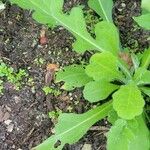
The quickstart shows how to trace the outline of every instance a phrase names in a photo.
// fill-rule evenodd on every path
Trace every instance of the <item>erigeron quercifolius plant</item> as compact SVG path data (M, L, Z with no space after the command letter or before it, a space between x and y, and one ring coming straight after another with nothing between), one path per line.
M73 44L73 48L76 52L83 53L87 50L95 50L96 53L91 57L88 65L73 65L65 67L65 68L57 73L56 80L57 82L64 81L64 85L63 88L67 90L72 90L75 88L84 87L83 91L83 95L85 99L92 103L96 102L103 101L103 104L92 109L82 114L66 113L60 115L55 128L55 134L50 137L41 144L32 149L35 150L61 150L66 143L71 144L76 142L87 132L90 127L98 121L108 116L108 121L113 125L107 135L107 150L134 150L132 149L141 150L150 150L150 134L146 124L146 116L147 110L143 107L146 105L145 96L150 97L150 73L148 69L150 62L150 49L146 50L141 56L132 54L132 66L129 65L119 57L121 51L118 31L114 25L112 19L112 10L113 4L112 0L89 0L88 3L91 8L104 19L102 21L95 25L95 38L93 38L87 30L82 8L84 8L79 6L71 9L70 13L64 13L62 10L64 2L63 0L11 0L11 2L17 4L23 8L33 10L33 18L42 24L46 24L50 27L61 25L72 33L76 39ZM116 84L118 82L121 84Z

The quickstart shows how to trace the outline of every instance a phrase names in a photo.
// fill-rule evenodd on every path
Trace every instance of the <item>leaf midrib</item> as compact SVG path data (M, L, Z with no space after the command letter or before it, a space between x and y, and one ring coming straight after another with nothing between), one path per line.
M98 0L100 6L105 17L108 22L110 22L108 17L107 16L103 6L101 2L101 0Z
M98 49L102 52L105 51L104 49L95 43L94 43L90 40L80 34L68 26L61 20L58 18L57 19L57 15L56 17L52 11L50 15L47 11L44 11L46 10L39 8L41 7L32 1L29 1L39 9L45 13L46 15L50 16L58 22L67 29L70 29L68 30L73 31L71 32L77 35L92 45Z
M90 117L86 119L78 124L74 126L68 130L67 130L62 133L57 135L57 136L61 136L67 133L76 128L77 128L86 122L87 122L97 116L102 112L104 111L111 106L111 103L106 106L104 107L106 108L104 108L100 111L96 113Z

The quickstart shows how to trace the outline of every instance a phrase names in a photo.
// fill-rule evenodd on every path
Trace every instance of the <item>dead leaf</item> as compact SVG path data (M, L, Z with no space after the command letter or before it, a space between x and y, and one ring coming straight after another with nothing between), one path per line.
M50 85L54 77L56 71L58 71L58 67L60 67L56 64L48 64L46 70L45 79L45 83L48 87Z

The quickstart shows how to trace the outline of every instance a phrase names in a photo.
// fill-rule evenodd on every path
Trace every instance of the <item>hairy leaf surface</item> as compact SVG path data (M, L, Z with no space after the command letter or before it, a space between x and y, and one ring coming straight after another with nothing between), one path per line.
M113 107L117 112L118 116L124 119L132 119L136 116L140 115L143 111L143 108L145 103L140 91L136 85L136 84L131 82L127 85L121 86L121 87L118 91L113 94Z
M40 145L34 148L33 150L61 150L66 143L71 144L72 144L79 140L87 131L91 126L99 120L107 116L108 112L112 109L112 105L111 102L109 102L101 106L95 108L83 114L61 114L58 119L58 123L55 128L56 133L45 141ZM56 148L54 148L54 146L57 141L61 141L61 145Z
M111 0L89 0L88 5L94 10L95 10L97 14L101 16L104 20L109 22L113 22L112 19L112 15L113 1Z
M58 72L56 78L56 82L64 81L65 83L63 87L63 88L67 90L71 90L77 87L81 87L85 85L93 79L88 76L87 75L85 72L84 66L80 65L73 65L71 66L65 67L63 70Z
M118 88L118 86L110 83L106 81L102 80L100 81L92 81L85 85L84 91L83 89L84 98L90 102L97 102L97 101L106 99L110 94Z

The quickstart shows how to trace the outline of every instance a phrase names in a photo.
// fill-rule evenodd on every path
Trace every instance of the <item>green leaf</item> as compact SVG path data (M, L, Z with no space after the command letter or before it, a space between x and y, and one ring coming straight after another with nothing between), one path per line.
M142 15L138 17L134 17L134 20L142 27L148 30L150 30L150 13L148 13L143 15Z
M140 90L148 96L150 97L150 87L140 87Z
M140 91L139 90L135 83L132 83L132 82L127 85L121 86L121 87L118 91L113 94L113 107L117 112L118 116L124 119L132 119L136 116L140 115L143 111L143 108L145 103Z
M149 150L150 146L150 135L143 118L141 116L135 119L130 121L122 120L123 119L118 119L115 123L115 124L110 130L108 134L107 146L107 150L142 150Z
M112 106L111 102L109 102L101 106L95 108L85 113L81 114L61 114L58 119L58 123L55 128L55 135L52 136L45 141L40 145L32 149L33 150L61 150L66 143L71 144L72 144L79 140L87 131L91 126L99 120L107 116L107 115L111 108L112 110ZM57 141L61 141L61 145L57 147L59 148L54 148L54 146Z
M95 28L96 38L97 42L98 41L102 48L113 53L114 54L118 54L120 48L119 45L120 38L119 40L119 35L118 31L116 27L113 23L109 23L105 21L101 21L103 22L98 23Z
M51 10L52 0L10 0L12 4L16 4L25 9L32 10L34 10L33 14L33 18L39 22L43 24L48 24L51 28L51 26L55 26L57 23L53 16L52 15ZM62 4L61 0L59 3L61 3L58 5L62 5L61 2ZM59 9L60 11L60 6Z
M142 10L142 14L144 10L145 11L150 12L150 1L148 0L142 0L142 5L141 3Z
M148 68L148 67L150 64L150 48L147 50L145 50L142 56L141 65L141 67Z
M95 10L97 14L101 16L104 20L109 22L113 22L112 19L112 15L113 1L111 0L89 0L88 4L90 8L91 7L94 11Z
M107 119L113 126L115 123L119 118L115 110L113 108L109 113Z
M67 15L62 12L63 4L64 1L62 0L27 0L29 1L23 0L11 0L11 2L17 4L21 7L27 9L34 10L33 14L33 18L39 22L44 24L48 24L51 27L58 25L61 25L67 29L75 36L77 40L73 45L74 49L78 52L83 52L87 50L94 50L104 51L97 41L91 37L91 35L87 32L86 25L84 18L82 9L79 7L73 8L70 13L70 15Z
M64 81L65 83L63 87L63 88L67 90L71 90L77 87L81 87L85 85L89 82L92 81L92 78L88 77L86 73L85 72L84 66L80 65L72 65L70 66L64 67L64 69L58 72L56 78L56 82Z
M86 67L86 73L95 80L98 81L104 79L108 80L106 81L111 81L115 79L122 79L122 74L118 71L117 62L117 57L116 57L112 54L108 52L104 52L102 53L98 53L93 55L90 60L90 64Z
M144 68L141 67L137 69L135 73L133 78L134 80L137 84L138 85L140 85L143 84L141 85L146 84L150 84L150 71L149 71Z
M92 81L85 85L85 87L83 91L84 97L84 98L90 102L97 102L97 101L106 99L112 92L116 90L119 86L115 85L103 80L99 81Z

